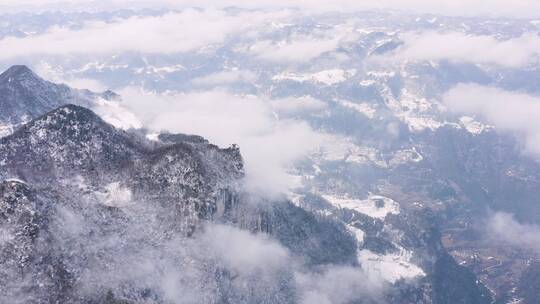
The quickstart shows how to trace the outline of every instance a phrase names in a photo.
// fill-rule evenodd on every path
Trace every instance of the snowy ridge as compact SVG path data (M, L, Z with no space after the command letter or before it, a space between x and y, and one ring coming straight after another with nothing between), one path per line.
M332 69L328 70L324 70L319 72L311 73L284 73L273 76L272 80L276 81L280 81L287 80L298 82L304 82L309 81L319 83L330 86L343 82L352 77L356 74L356 70L354 69L345 70L341 69Z

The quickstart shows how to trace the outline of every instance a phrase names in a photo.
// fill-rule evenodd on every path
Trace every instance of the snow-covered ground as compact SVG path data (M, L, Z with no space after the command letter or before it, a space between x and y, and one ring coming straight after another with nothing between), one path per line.
M397 253L383 255L379 255L368 250L360 250L358 254L358 258L362 268L367 272L373 275L378 275L390 283L394 283L400 279L410 279L418 277L425 276L425 272L419 267L411 262L412 256L412 252L402 249Z
M312 155L312 158L327 161L346 161L346 162L362 164L367 163L372 163L381 167L386 167L387 165L377 149L369 147L363 147L358 145L350 138L332 135L325 135L323 143Z
M0 138L3 137L10 135L14 130L14 126L12 125L6 124L4 125L0 124Z
M356 74L356 70L354 69L342 70L344 69L331 69L329 70L325 70L313 73L297 73L287 72L276 75L272 78L275 81L279 81L288 80L298 82L304 82L309 81L319 83L330 86L345 81Z
M460 118L460 122L463 127L470 133L476 135L480 134L492 128L491 126L485 125L477 121L475 121L473 117L465 116L464 116Z
M343 106L358 112L362 114L371 119L375 117L376 110L373 106L368 103L363 102L357 103L345 100L339 100L338 103Z
M389 214L400 214L400 207L397 202L387 197L370 194L367 199L359 199L323 194L322 197L333 205L339 208L344 208L351 209L374 218L384 219Z

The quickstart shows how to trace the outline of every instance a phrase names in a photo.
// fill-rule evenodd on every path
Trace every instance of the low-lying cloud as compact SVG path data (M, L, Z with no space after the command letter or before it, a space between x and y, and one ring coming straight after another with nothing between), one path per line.
M108 197L106 205L117 206L124 216L120 219L107 219L109 226L103 227L103 214L98 206L103 204L103 191L94 192L85 190L85 194L67 205L61 204L55 207L56 212L50 223L55 248L64 248L75 255L68 265L81 274L75 287L78 295L90 297L109 289L119 296L125 296L132 299L140 296L139 290L151 290L157 297L171 303L214 303L225 297L235 303L241 298L248 303L290 303L293 299L303 303L349 303L353 300L382 298L386 286L381 277L368 275L360 267L327 265L311 268L304 264L301 256L296 256L271 236L264 233L254 233L229 225L210 223L201 224L191 237L184 237L181 233L170 237L170 220L179 221L174 215L169 219L169 206L147 201L133 201L124 194ZM74 186L86 188L86 180L78 178L72 181ZM106 187L125 192L129 190L113 184ZM16 272L13 277L24 279Z
M317 39L302 37L291 37L291 41L284 41L277 43L267 40L259 41L247 48L247 52L259 59L266 61L282 63L304 63L312 60L327 52L335 50L339 44L339 40L335 38L331 39L327 38L321 39Z
M51 27L42 34L19 37L8 36L0 40L0 46L4 51L0 53L0 60L12 60L39 55L114 54L130 52L137 52L145 54L174 54L194 51L209 45L224 43L230 37L245 33L244 37L255 40L236 49L258 60L273 63L306 63L322 55L336 50L343 42L354 41L355 37L346 31L320 30L309 35L293 34L285 40L273 41L257 36L264 32L262 26L275 22L290 23L294 18L309 15L282 8L274 10L241 10L234 12L216 8L196 9L187 8L181 11L173 11L157 16L137 16L121 19L116 19L112 22L90 21L78 29L55 26ZM487 35L471 35L460 32L409 32L399 35L404 44L389 55L384 55L383 60L445 60L478 64L490 64L504 67L517 68L539 63L540 54L540 37L535 33L527 33L519 37L508 39L502 39ZM246 81L253 79L253 75L242 74L238 71L230 71L196 80L204 82L217 82Z
M245 70L233 70L229 71L223 71L195 78L191 81L193 85L200 86L207 86L211 87L216 86L224 86L236 83L254 83L257 79L257 74L251 71Z
M234 143L239 144L245 162L248 187L253 190L265 192L269 194L286 191L294 182L294 178L288 174L287 170L294 161L299 159L318 146L322 140L322 136L311 128L306 122L288 118L278 118L272 105L275 101L261 97L235 95L223 90L219 90L170 95L147 94L131 87L120 92L125 102L125 106L139 118L144 126L156 132L165 131L201 135L220 146L228 146ZM315 105L320 108L322 102L300 97L296 111L300 111L300 107ZM291 104L295 99L290 99Z
M360 1L342 0L327 1L319 0L260 0L256 1L246 0L110 0L106 1L88 0L4 0L0 6L0 11L29 10L39 11L46 10L83 10L92 7L96 10L113 9L130 9L163 7L172 8L199 7L228 7L232 6L251 9L264 8L278 8L282 7L297 8L306 11L324 12L335 11L347 12L370 9L392 9L418 13L436 13L448 15L473 16L477 15L523 17L540 17L540 3L535 0L522 0L518 1L496 0L477 1L455 0L441 0L437 1L423 0L364 0Z
M19 38L10 36L0 40L0 46L4 51L0 53L0 59L4 60L23 56L42 55L92 54L104 54L126 52L132 52L170 54L192 51L210 44L220 44L230 35L239 33L249 28L260 26L269 20L274 20L288 15L286 11L262 12L246 11L234 13L211 9L203 10L187 9L180 12L172 12L158 16L134 17L123 19L110 23L99 21L88 22L80 29L75 30L56 26L49 29L43 34Z
M512 214L501 212L497 212L492 215L488 221L488 225L487 229L491 237L498 242L503 242L515 247L533 250L539 254L540 254L540 226L533 224L523 224L517 221Z
M498 88L487 87L473 84L460 84L444 94L443 99L444 104L452 110L457 112L477 115L489 124L493 125L499 130L512 132L523 136L525 144L526 152L540 158L540 126L538 123L540 120L540 97L522 93L506 91Z
M45 62L41 62L34 67L34 71L41 77L50 81L57 83L62 83L67 85L73 88L80 89L87 89L96 92L102 92L108 89L108 87L100 81L96 79L88 78L70 77L65 75L65 74L61 67L54 67L49 64Z
M499 40L492 36L482 35L469 35L459 32L449 32L443 33L430 31L421 33L406 33L401 35L404 44L393 53L391 57L400 61L407 60L430 60L437 61L444 60L477 64L489 64L512 68L516 68L538 63L540 52L540 37L535 34L526 34L522 36L505 40Z
M274 100L270 101L271 105L277 113L284 117L291 116L308 113L317 113L327 109L328 105L324 102L310 96L305 96L301 97L288 97Z
M380 278L370 277L360 269L351 267L343 267L336 266L329 267L320 273L298 273L296 276L297 283L302 291L299 303L304 304L318 303L319 304L344 304L362 300L379 300L383 292L384 284Z

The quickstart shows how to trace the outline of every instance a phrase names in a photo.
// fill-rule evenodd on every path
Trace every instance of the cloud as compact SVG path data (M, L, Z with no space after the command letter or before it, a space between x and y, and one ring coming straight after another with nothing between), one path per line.
M404 45L396 50L391 56L397 60L435 60L433 61L445 60L478 64L491 64L514 68L522 67L529 64L538 63L538 59L540 54L540 37L535 34L526 34L520 37L506 40L499 40L492 36L478 35L469 35L458 32L449 32L445 33L433 32L425 32L423 33L406 33L401 35Z
M194 51L208 45L224 43L229 37L243 33L262 33L256 30L271 21L289 21L293 18L304 16L310 12L300 12L282 8L287 6L284 2L282 7L277 10L250 10L230 11L216 8L196 9L185 9L156 16L137 16L121 19L116 19L112 22L94 21L85 22L81 29L72 29L56 26L51 27L42 34L25 37L8 36L0 40L0 46L4 51L0 53L0 60L11 60L40 55L92 54L105 54L129 52L138 52L148 54L171 54ZM476 63L496 64L507 67L518 67L538 62L540 43L538 35L530 33L513 39L501 40L491 36L479 35L468 35L458 32L436 32L408 33L400 35L405 44L392 54L395 60L449 60ZM342 42L354 41L355 37L346 31L337 32L337 29L324 31L320 29L311 35L293 34L283 41L258 40L237 50L254 56L254 58L272 63L306 63L324 54L336 50ZM254 76L232 71L214 75L210 79L197 79L202 82L239 81L251 80Z
M491 237L498 242L503 242L519 248L531 249L540 254L540 226L533 224L523 224L518 222L511 214L503 212L496 212L489 219L487 229L490 237Z
M228 146L234 143L239 144L245 163L248 186L251 190L272 194L286 191L295 180L286 172L291 163L303 157L321 143L322 136L316 132L305 122L291 119L280 119L273 113L272 100L261 97L234 95L226 91L218 90L165 96L161 95L144 93L136 89L128 88L121 91L125 106L139 118L144 126L156 131L165 131L200 135L221 146ZM311 99L301 98L298 104L302 104ZM296 99L290 98L290 102L294 103ZM306 103L318 103L313 100Z
M270 103L274 109L278 113L285 116L303 114L301 113L319 112L326 109L329 106L324 102L314 98L310 96L304 96L302 97L290 97L272 100Z
M80 89L87 89L96 92L102 92L108 89L103 83L96 79L86 78L72 77L66 76L61 67L56 68L45 62L40 62L34 67L34 71L40 76L52 82L65 84L73 88Z
M437 13L451 15L473 16L477 15L523 17L540 17L540 3L535 0L520 0L516 1L498 0L471 1L461 0L441 0L437 1L421 0L364 0L360 1L342 0L327 1L319 0L260 0L256 1L246 0L112 0L105 1L89 0L4 0L0 6L0 11L35 10L41 11L49 9L72 10L88 10L119 9L156 8L163 7L174 8L197 7L229 7L233 6L252 9L261 8L274 8L287 7L298 8L304 11L324 12L333 11L347 12L370 9L391 9L422 13Z
M232 70L230 71L223 71L200 77L195 78L191 81L194 85L201 86L213 86L226 85L236 83L254 83L257 79L257 75L253 72L245 70Z
M332 39L326 38L320 39L316 39L304 37L291 37L290 41L284 41L277 43L267 40L259 41L247 48L247 52L259 59L272 62L284 62L301 63L308 62L327 52L335 50L339 44L339 40L334 38Z
M57 236L49 241L50 248L64 248L75 255L66 263L77 276L77 283L74 287L74 297L80 296L88 298L110 290L120 297L125 297L136 302L143 302L148 299L141 295L143 290L151 291L157 302L178 303L216 303L222 298L229 298L233 303L235 298L242 297L248 302L254 302L294 292L294 272L297 265L287 249L265 234L256 234L230 226L200 222L196 231L190 238L179 231L183 223L191 221L171 214L170 207L151 200L133 200L130 190L117 183L108 184L103 188L90 187L84 179L78 178L68 182L84 193L75 200L59 203L49 221L51 234ZM110 206L114 205L122 215L121 220L115 216L105 216L101 208L103 204ZM17 271L16 277L24 279ZM171 235L171 226L176 232ZM25 298L30 298L31 294L25 294Z
M213 252L219 253L220 257L226 264L228 268L236 272L253 273L266 269L272 270L284 267L291 262L288 250L283 247L277 242L264 234L255 235L250 232L227 226L213 225L208 225L204 233L200 239L203 247L211 247Z
M157 297L171 303L213 303L224 297L236 303L239 297L250 303L283 303L285 299L300 299L302 303L308 303L317 296L323 303L348 303L354 300L377 298L385 291L382 278L366 275L360 267L322 265L315 270L304 266L302 256L295 256L285 247L266 233L254 233L231 226L208 222L200 224L193 235L186 237L179 233L170 235L170 228L181 223L175 215L170 213L169 207L152 201L130 201L133 197L125 193L126 189L115 183L89 192L86 180L78 178L71 181L74 186L84 190L84 194L68 204L59 204L50 222L51 232L57 237L52 240L54 248L64 248L74 254L67 265L79 274L75 295L89 297L109 289L119 296L135 300L142 290L151 290ZM98 204L103 204L104 189L117 191L114 195L105 197L108 206L113 204L122 210L122 218L105 217ZM105 230L103 225L105 220L108 224Z
M148 17L132 17L109 23L98 21L87 22L79 31L55 26L49 29L43 34L20 38L16 37L6 37L0 41L0 46L4 51L0 53L0 59L11 59L17 57L37 55L94 54L103 54L125 52L133 52L171 54L192 51L210 44L222 43L230 35L239 33L244 30L264 24L267 20L279 18L285 16L287 12L248 12L228 13L222 10L202 10L188 9L180 12Z
M82 89L88 89L95 92L102 92L108 90L107 86L98 80L89 78L71 78L71 79L63 81L62 83L64 83L69 86L73 88Z
M290 271L292 275L290 284L295 287L296 296L301 304L315 303L326 304L324 303L341 304L350 303L354 301L370 299L370 300L381 299L385 286L382 278L368 276L361 268L357 267L327 265L316 271L309 269L304 269L303 265L299 264L287 249L264 234L254 234L231 227L220 225L209 225L203 235L197 240L202 248L201 252L207 251L216 254L216 258L230 271L239 276L240 280L250 278L262 281L265 286L272 286L280 281L284 282L284 274ZM258 291L265 295L271 291Z
M342 267L337 266L326 269L320 273L297 274L296 278L298 286L302 292L300 296L300 304L316 303L323 304L342 304L349 303L361 300L371 300L379 298L382 293L384 286L380 278L370 277L360 269L351 267Z
M523 136L525 140L525 148L527 152L537 157L540 157L540 126L537 121L540 121L540 97L516 92L507 91L496 88L487 87L471 84L460 84L455 87L444 94L443 99L444 104L454 111L462 113L474 114L479 116L488 123L493 125L500 130L514 132Z

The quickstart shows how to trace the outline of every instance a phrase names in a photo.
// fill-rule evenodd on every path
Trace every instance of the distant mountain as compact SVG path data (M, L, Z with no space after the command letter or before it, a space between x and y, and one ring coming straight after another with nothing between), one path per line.
M539 30L537 20L434 16L381 11L294 18L252 30L260 35L233 34L211 47L174 54L150 55L138 52L96 53L62 60L45 54L38 60L60 68L69 76L94 79L115 87L136 86L150 92L170 94L222 88L235 94L291 101L305 95L321 101L325 111L295 113L294 117L326 137L321 149L289 168L302 182L289 196L266 205L242 192L219 188L209 199L205 190L192 193L207 198L208 203L193 206L214 206L209 220L201 210L206 223L223 223L268 236L283 245L306 264L320 270L330 265L349 265L380 276L389 285L387 303L488 303L490 294L496 303L537 303L538 254L509 245L486 237L486 222L494 210L511 213L522 223L540 224L540 165L523 151L523 143L473 113L454 113L442 99L446 91L460 84L472 84L539 96L540 67L534 59L525 66L501 66L494 62L477 63L472 57L464 60L402 60L393 56L412 44L406 33L461 33L466 37L492 37L494 41L509 41ZM87 134L66 128L74 117L56 112L71 119L58 119L58 126L42 128L28 122L67 103L88 107L106 122L115 122L130 115L115 105L98 109L85 103L88 91L70 90L48 83L17 89L24 98L11 98L8 108L0 103L0 137L16 132L4 141L5 163L0 168L10 173L1 178L19 177L28 181L10 192L9 197L24 197L34 192L35 206L68 206L82 196L86 207L63 215L64 220L94 205L110 205L110 198L121 206L135 196L145 201L178 200L180 194L193 192L177 182L184 169L167 174L168 159L176 164L177 144L207 151L195 157L177 156L201 167L210 166L207 157L215 152L206 139L194 135L162 134L151 143L131 132L124 132L85 117L95 117L80 109L75 111L77 119L89 123L91 128L72 122ZM132 16L158 16L164 12L119 11L92 13L83 12L3 15L4 27L0 27L0 37L38 35L55 25L75 31L90 20L113 21ZM307 61L267 62L257 51L262 42L285 54L296 42L319 41L325 45L331 39L340 45ZM214 275L231 279L201 283L209 292L227 297L232 304L254 289L225 293L227 283L252 287L265 276L246 280L224 267ZM123 221L107 225L108 215L103 215L106 220L88 226L114 227L116 237ZM233 166L236 153L217 153L221 165L231 156ZM149 239L172 235L152 228ZM142 228L129 225L126 233L141 236ZM163 166L157 174L150 170L153 159ZM277 294L290 296L289 280ZM196 259L197 271L213 263ZM201 185L221 184L212 178L203 178ZM116 100L114 93L89 94ZM111 299L117 299L123 288L112 289ZM22 69L33 84L43 82ZM181 214L177 209L165 208L162 214ZM48 187L68 198L57 200ZM130 120L123 129L142 127ZM80 267L68 272L80 279ZM35 210L32 205L21 204L21 210ZM201 290L189 285L202 300ZM165 159L157 151L171 151ZM121 298L136 302L134 294ZM15 91L14 84L8 84L8 92ZM151 298L151 293L132 288ZM114 261L112 253L103 260ZM295 297L281 297L284 302ZM273 153L281 153L278 145Z
M102 93L95 93L88 90L80 90L71 88L63 84L57 84L44 80L26 66L22 65L15 65L0 74L0 109L0 135L7 134L17 126L49 111L66 104L76 104L88 106L99 97L103 98L107 100L117 98L116 94L110 91Z

